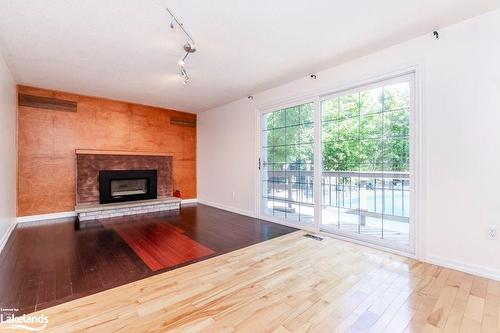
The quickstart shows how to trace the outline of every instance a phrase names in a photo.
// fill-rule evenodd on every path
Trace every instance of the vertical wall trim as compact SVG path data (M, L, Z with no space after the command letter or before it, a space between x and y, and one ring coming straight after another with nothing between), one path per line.
M8 228L5 233L2 237L0 241L0 253L3 251L9 240L11 235L15 229L15 228L17 224L15 220Z

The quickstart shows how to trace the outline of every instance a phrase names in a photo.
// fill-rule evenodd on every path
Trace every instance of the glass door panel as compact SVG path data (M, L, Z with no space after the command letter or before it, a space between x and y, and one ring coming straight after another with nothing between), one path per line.
M262 213L273 218L291 223L312 225L314 221L314 181L313 177L314 169L314 104L311 102L263 114L261 119L262 124L261 140L262 172L261 176L262 180Z
M410 137L410 92L411 86L410 79L395 83L381 84L377 87L346 94L341 94L321 100L321 117L322 172L321 187L322 219L321 226L322 230L365 239L375 239L389 241L396 247L408 247L410 243L410 222L409 218L410 190L410 161L409 157Z

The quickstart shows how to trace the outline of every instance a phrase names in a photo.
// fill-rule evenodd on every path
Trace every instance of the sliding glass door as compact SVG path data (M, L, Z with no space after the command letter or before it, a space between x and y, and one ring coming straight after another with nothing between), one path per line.
M313 101L261 114L261 185L261 214L274 220L358 239L400 249L412 250L412 231L410 217L410 193L412 193L410 167L410 138L413 92L413 75L406 75L338 93L318 97ZM315 153L319 156L315 165ZM317 166L317 177L313 177Z
M314 164L314 106L312 102L282 109L262 115L261 134L262 151L261 156L262 174L262 210L265 215L294 224L312 225L314 216L314 184L313 180Z
M410 244L410 84L409 77L403 79L384 83L372 87L334 95L324 98L321 102L322 124L322 152L323 164L321 185L322 199L322 217L321 230L340 233L350 236L388 240L397 246L406 247Z

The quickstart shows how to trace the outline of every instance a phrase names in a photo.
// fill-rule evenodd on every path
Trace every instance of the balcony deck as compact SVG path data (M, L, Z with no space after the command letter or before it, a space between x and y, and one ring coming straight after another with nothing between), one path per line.
M321 192L322 210L322 223L321 228L327 231L350 233L381 239L389 240L401 246L408 246L410 242L410 174L406 172L388 172L380 171L366 172L344 171L328 171L323 172ZM313 181L313 171L290 170L269 171L265 183L265 189L267 204L267 211L276 217L305 224L312 223L314 214Z

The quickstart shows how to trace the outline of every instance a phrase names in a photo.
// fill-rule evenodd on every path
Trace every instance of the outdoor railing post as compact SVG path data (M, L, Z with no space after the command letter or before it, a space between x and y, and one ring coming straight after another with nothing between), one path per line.
M359 217L360 225L365 227L366 223L366 215L362 213L364 212L362 211L368 211L367 206L367 201L366 184L366 180L360 180L359 193L359 212L360 210Z

